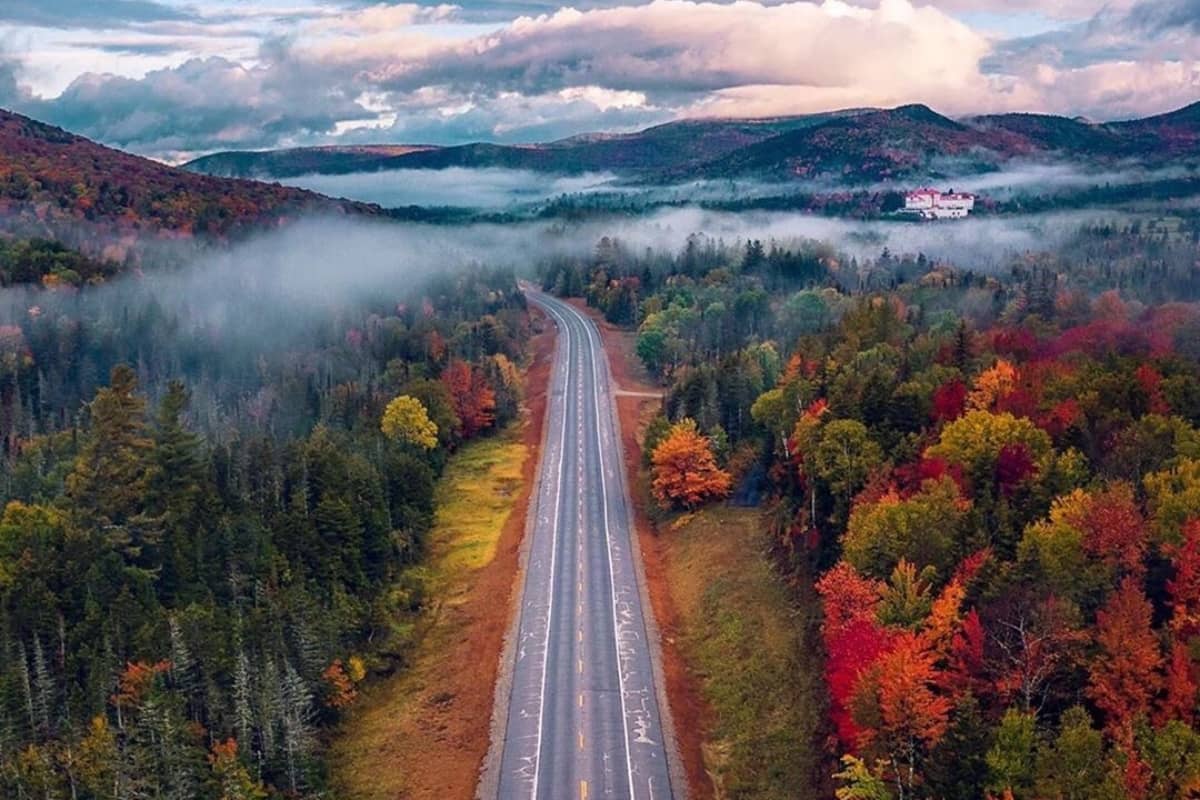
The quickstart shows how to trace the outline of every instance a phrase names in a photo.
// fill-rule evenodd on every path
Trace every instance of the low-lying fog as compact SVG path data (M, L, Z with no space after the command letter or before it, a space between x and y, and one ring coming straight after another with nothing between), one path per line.
M235 331L258 347L294 326L303 327L308 314L357 298L397 302L423 277L475 265L512 268L519 274L530 274L538 263L557 256L588 256L602 236L617 236L629 249L678 252L696 233L731 243L751 238L769 241L817 240L827 242L847 257L875 258L886 248L895 255L918 254L977 270L1004 269L1021 253L1053 249L1089 222L1119 219L1120 214L1062 213L1020 217L996 217L927 224L840 220L795 213L728 213L686 208L632 217L625 216L574 223L555 221L453 226L340 219L313 219L259 236L228 251L201 256L180 270L150 270L80 292L77 301L29 288L0 290L0 325L23 315L31 304L77 303L122 304L130 295L187 311L187 316L206 329Z
M331 175L314 174L282 179L281 183L318 192L322 194L376 204L390 208L414 206L473 208L491 210L540 202L565 194L581 194L609 188L617 177L609 173L591 173L569 176L502 168L472 168L452 167L444 169L406 169Z
M849 186L825 180L775 182L743 179L701 180L659 185L631 181L609 172L562 175L504 168L407 169L332 175L307 175L281 180L284 184L312 190L331 196L373 203L388 208L415 206L464 208L485 211L528 208L562 196L605 193L650 203L722 202L799 194L825 194L850 191L895 191L926 184L977 193L998 201L1025 194L1043 195L1094 187L1126 185L1200 176L1194 164L1152 170L1136 164L1086 167L1066 162L1013 162L1003 170L980 173L964 173L965 163L944 159L931 164L929 174L904 181Z

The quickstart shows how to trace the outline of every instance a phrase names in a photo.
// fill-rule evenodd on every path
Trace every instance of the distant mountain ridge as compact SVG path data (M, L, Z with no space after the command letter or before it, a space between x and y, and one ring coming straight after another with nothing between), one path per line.
M1200 102L1175 111L1143 119L1102 123L1045 114L997 114L951 119L920 103L889 109L856 109L770 119L693 119L670 122L633 133L580 135L542 144L514 145L475 143L452 146L402 145L360 146L350 155L326 148L303 148L281 151L215 153L187 163L184 168L204 174L279 180L307 174L341 174L387 170L503 167L555 173L613 172L627 178L645 180L720 179L822 179L851 183L875 182L938 174L950 165L961 175L993 169L1015 158L1058 158L1115 161L1123 158L1155 163L1182 157L1200 157Z

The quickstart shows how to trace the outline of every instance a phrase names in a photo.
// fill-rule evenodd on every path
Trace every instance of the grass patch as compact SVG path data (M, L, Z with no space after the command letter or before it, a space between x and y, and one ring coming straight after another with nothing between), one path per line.
M436 490L436 514L434 527L430 534L426 568L430 591L436 593L448 588L456 595L464 589L461 578L491 562L504 524L513 508L513 501L522 483L521 467L528 449L520 440L520 427L514 424L498 436L469 443L452 457Z
M673 529L660 528L668 543L667 577L680 615L683 655L699 677L703 693L716 719L703 753L718 798L753 798L757 800L791 800L829 796L819 746L823 712L821 668L815 647L816 631L810 610L798 607L766 554L766 525L761 511L718 507L694 515Z
M429 752L455 735L442 715L455 701L465 682L478 680L468 663L447 663L447 654L458 644L471 617L459 608L468 600L478 572L494 560L498 542L522 484L521 470L528 448L522 441L522 425L513 425L496 436L468 443L451 457L437 489L437 511L425 562L408 574L422 583L426 606L413 624L414 638L408 668L386 678L369 683L333 737L329 761L333 770L334 796L348 800L394 800L414 794L408 779L408 765L439 758ZM447 769L461 769L463 765L451 764ZM453 724L477 724L460 720Z

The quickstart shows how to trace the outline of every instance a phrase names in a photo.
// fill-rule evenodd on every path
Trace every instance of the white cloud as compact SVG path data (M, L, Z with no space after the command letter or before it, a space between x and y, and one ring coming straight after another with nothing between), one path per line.
M832 0L821 3L796 2L767 6L745 0L728 4L682 0L657 0L647 5L579 11L570 8L536 18L522 17L495 34L456 44L415 63L401 58L380 70L386 84L401 90L430 83L469 86L487 85L524 92L596 85L611 89L667 93L699 93L750 85L771 85L793 89L858 90L860 95L895 96L980 88L978 63L991 46L984 37L934 7L916 8L906 0L882 0L876 9L863 8Z
M1193 61L1141 62L1120 61L1099 63L1073 69L1058 69L1047 66L1038 67L1028 81L1017 84L1016 98L1028 98L1024 104L1045 112L1068 107L1078 113L1100 119L1111 119L1140 116L1149 112L1174 109L1195 101L1200 95L1200 63Z
M18 98L20 108L114 144L158 155L181 151L334 141L398 140L441 143L482 139L525 141L600 129L621 130L688 115L761 116L922 102L949 114L1030 110L1113 118L1158 112L1190 102L1199 94L1200 30L1186 0L1065 0L1051 9L1031 0L787 0L783 2L656 0L647 4L565 8L488 25L465 24L482 6L291 1L300 5L250 9L231 0L208 1L180 18L150 18L89 37L32 27L16 41L29 56L6 76L4 94ZM1074 19L1096 12L1086 23L1064 24L1038 36L1000 42L963 21L973 13L1038 13Z

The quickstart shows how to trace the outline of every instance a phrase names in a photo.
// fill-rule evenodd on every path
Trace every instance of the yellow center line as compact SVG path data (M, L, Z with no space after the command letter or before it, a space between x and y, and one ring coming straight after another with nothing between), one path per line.
M581 730L578 734L578 748L581 752L584 750L584 735Z
M586 780L580 780L580 800L587 800L588 796L588 784Z
M581 673L583 672L583 660L579 658L578 663L578 672Z

